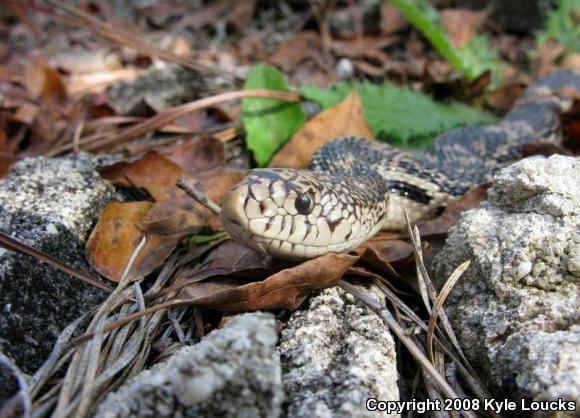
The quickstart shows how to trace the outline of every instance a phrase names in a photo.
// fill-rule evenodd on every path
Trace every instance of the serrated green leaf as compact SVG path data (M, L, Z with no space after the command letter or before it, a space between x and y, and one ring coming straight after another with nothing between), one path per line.
M306 123L306 116L299 103L291 103L273 99L255 98L245 98L242 102L242 122L247 134L246 140L249 149L253 151L255 159L259 166L263 167L269 162L275 152L290 139L293 134ZM291 91L283 74L275 68L271 66L261 64L254 67L248 72L244 86L244 90L262 88L283 91Z
M396 87L389 83L379 85L364 83L358 86L365 116L369 125L378 139L406 148L421 149L427 146L437 135L457 127L471 125L479 125L492 122L495 118L489 114L461 104L448 104L435 102L432 98L419 92L415 92L405 87ZM311 86L301 88L300 92L308 99L318 102L325 109L334 105L342 100L348 95L352 88L351 84L343 83L326 90Z
M567 54L580 53L580 26L577 22L580 17L580 2L577 0L559 0L557 8L550 13L546 22L545 28L537 37L537 43L540 45L546 42L549 38L553 37L565 46Z

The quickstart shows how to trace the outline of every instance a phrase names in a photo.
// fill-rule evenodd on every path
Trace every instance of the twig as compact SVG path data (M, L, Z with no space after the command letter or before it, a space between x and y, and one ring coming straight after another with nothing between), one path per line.
M197 189L190 183L189 183L185 177L179 177L176 182L176 186L180 188L185 191L188 195L200 203L211 211L218 215L220 214L221 209L219 205L212 201L201 191Z
M29 255L38 259L86 283L99 288L108 292L111 292L115 289L82 271L68 265L50 255L25 244L1 231L0 232L0 247L23 254Z
M251 90L232 91L205 98L174 107L156 115L123 131L119 134L110 135L105 137L98 137L90 141L79 141L80 148L89 151L97 151L111 145L120 145L147 133L160 128L187 114L207 108L227 101L249 97L263 98L267 98L291 102L297 102L301 99L298 93L278 91L265 89L255 89ZM60 148L47 154L47 156L54 156L72 150L72 144L68 144Z

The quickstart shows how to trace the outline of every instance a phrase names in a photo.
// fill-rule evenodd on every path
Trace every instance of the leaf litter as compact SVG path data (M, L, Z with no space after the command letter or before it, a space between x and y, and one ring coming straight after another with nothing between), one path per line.
M354 39L333 38L325 22L331 10L315 10L320 32L300 30L280 46L269 62L284 68L284 73L264 65L251 68L245 91L224 91L223 85L213 87L217 95L186 103L144 119L114 114L102 93L104 87L122 78L140 76L138 66L124 69L101 62L97 73L82 84L54 61L30 60L28 65L0 63L0 80L5 96L0 123L1 167L5 170L26 151L30 155L60 155L80 150L128 152L133 157L100 170L103 176L124 189L137 189L139 200L115 203L106 208L86 245L87 259L99 273L118 284L105 303L86 315L92 322L81 327L81 319L63 330L48 361L28 382L33 412L85 416L102 395L151 363L150 349L164 335L178 335L179 344L194 344L205 332L201 314L206 320L219 311L298 309L311 291L338 284L357 296L379 315L412 354L422 372L425 389L430 395L469 393L481 399L490 395L463 356L443 310L444 299L461 275L459 268L438 294L428 276L429 257L463 210L477 206L486 196L487 185L480 186L449 205L442 215L401 233L381 233L352 254L333 254L293 265L266 259L225 237L220 218L174 184L181 178L218 205L223 194L247 172L247 154L232 155L242 132L257 164L305 167L312 153L327 141L338 135L361 135L416 148L442 131L461 125L492 121L491 116L471 108L443 105L417 92L440 86L467 89L468 84L452 84L454 69L445 60L426 55L425 41L416 35L430 24L435 24L434 47L467 77L473 80L469 98L484 93L487 82L477 55L449 50L448 45L478 47L493 56L492 46L478 38L487 13L454 9L443 12L439 23L430 10L408 8L405 0L382 4L379 33L363 32L360 22ZM244 50L233 43L223 45L223 53L200 53L201 60L193 59L192 46L181 37L174 50L161 48L111 24L112 16L97 8L89 12L52 0L55 11L17 7L19 17L33 10L139 53L122 57L127 62L159 58L202 71L209 81L221 77L239 84L239 77L228 70L220 70L216 64L234 60L233 67L250 62L259 47L249 36L239 42L254 46ZM394 81L408 81L412 90L389 84L380 85L343 83L332 89L299 87L302 97L319 102L325 110L307 120L297 92L285 79L296 85L305 80L322 80L325 87L336 82L328 63L341 58L350 59L361 77L394 77ZM179 20L177 27L202 29L220 21L242 30L258 12L253 1L234 2L222 0L205 9L204 19L191 15ZM424 106L422 113L442 114L438 129L425 128L417 133L414 126L393 130L404 118L395 115L391 121L381 107L390 100L412 108ZM508 83L483 99L492 110L506 111L529 80L517 70ZM384 309L350 286L348 280L371 280L381 288L393 311ZM537 73L549 71L565 56L574 56L559 47L569 41L561 38L557 50L539 49ZM183 15L182 6L157 5L142 12L159 23ZM443 355L455 365L467 386L451 387L445 379ZM208 110L222 107L227 120L208 129ZM243 99L241 122L229 100ZM81 101L78 92L92 94L91 100ZM415 335L406 332L410 324L422 333ZM80 328L86 329L81 337L72 337ZM408 48L396 50L408 38ZM32 31L35 25L22 17ZM134 155L148 148L156 150ZM573 119L567 124L575 131ZM560 33L551 26L551 35ZM302 10L292 17L299 20Z

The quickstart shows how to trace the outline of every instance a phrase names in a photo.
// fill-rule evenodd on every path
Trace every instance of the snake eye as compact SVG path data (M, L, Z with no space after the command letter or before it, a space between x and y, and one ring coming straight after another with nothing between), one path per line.
M298 213L303 215L307 215L312 211L314 204L314 200L308 192L304 194L298 195L295 201L295 207Z

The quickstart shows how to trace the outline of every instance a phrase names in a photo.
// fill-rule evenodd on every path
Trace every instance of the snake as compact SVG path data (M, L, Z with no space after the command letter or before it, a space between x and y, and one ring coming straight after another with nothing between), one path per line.
M228 233L237 241L263 254L277 258L294 260L315 258L329 253L350 252L382 229L400 230L406 226L406 212L411 223L438 215L449 203L480 183L491 181L496 171L526 156L524 146L537 142L559 144L563 137L561 118L573 105L573 94L580 92L580 70L563 70L541 78L528 86L516 101L514 107L498 122L484 126L467 126L454 129L438 136L424 152L418 153L398 149L386 143L355 136L344 136L326 142L311 158L308 169L280 168L253 169L223 197L220 217Z

